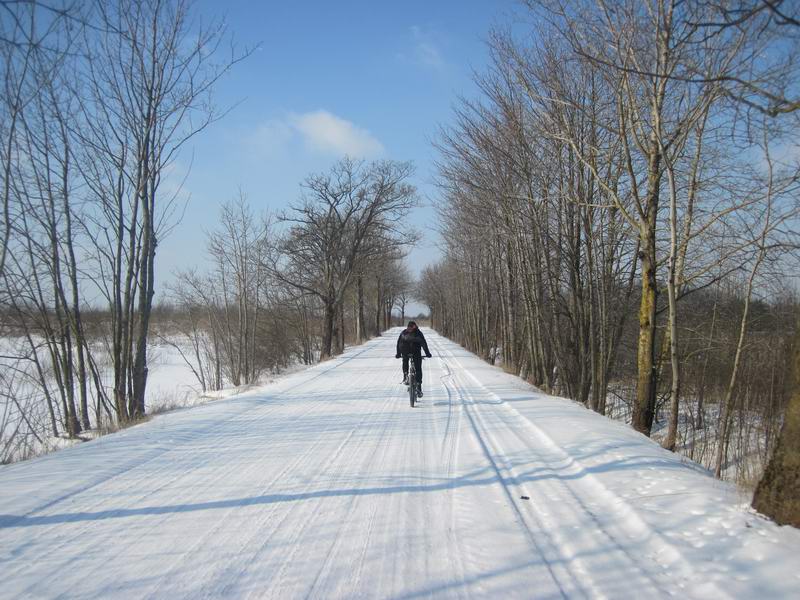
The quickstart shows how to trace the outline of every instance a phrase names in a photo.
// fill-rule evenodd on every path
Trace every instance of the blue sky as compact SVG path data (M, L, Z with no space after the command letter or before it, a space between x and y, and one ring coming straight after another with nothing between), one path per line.
M408 259L414 273L437 259L434 209L436 190L431 184L435 152L430 143L439 126L452 120L452 108L458 97L476 95L471 72L482 69L489 57L484 41L493 24L505 23L514 6L512 1L365 2L272 2L199 0L194 9L204 22L223 16L239 47L260 45L256 51L216 85L215 99L220 108L238 104L228 115L191 141L179 158L171 178L177 182L192 165L183 187L190 199L181 224L160 244L157 258L160 281L167 282L173 269L204 265L205 231L215 228L221 204L244 192L254 210L280 210L299 195L301 181L310 173L328 170L334 161L346 153L367 157L414 161L417 171L414 181L427 205L413 213L425 237Z

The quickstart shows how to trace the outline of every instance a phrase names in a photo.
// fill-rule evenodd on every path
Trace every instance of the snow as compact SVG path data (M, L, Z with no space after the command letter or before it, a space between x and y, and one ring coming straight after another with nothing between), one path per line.
M89 411L93 429L82 431L79 439L70 439L64 434L58 437L52 436L50 422L44 397L39 387L37 374L32 363L21 358L28 350L28 343L24 338L0 336L0 371L5 377L6 392L0 395L0 448L16 433L17 439L11 441L0 455L0 459L10 462L44 454L77 444L102 434L94 420L94 407ZM150 414L194 406L234 395L253 386L237 386L229 385L220 390L202 392L200 384L183 356L192 356L190 342L184 336L172 334L170 343L152 343L148 349L148 380L145 404ZM113 383L113 368L106 352L96 346L94 356L109 394ZM261 374L260 383L272 382L307 367L295 362L279 374ZM28 427L20 427L21 416L12 398L25 407L27 421L34 425L38 439L29 433ZM49 361L46 356L39 355L46 372L50 372ZM61 404L56 402L54 408L61 422ZM94 404L94 389L89 385L90 405ZM57 384L52 376L48 379L52 391Z
M152 344L148 350L148 377L146 403L149 412L159 412L176 408L185 408L228 397L250 389L254 385L244 385L237 387L229 384L221 390L202 392L200 384L178 349L168 344ZM262 374L259 380L263 383L274 383L282 378L308 368L300 362L292 364L278 374ZM189 341L179 336L172 335L171 340L179 345L184 355L191 356ZM109 365L109 380L113 376Z
M151 598L348 598L485 597L564 598L795 598L800 587L800 531L775 525L751 511L735 487L712 479L702 468L666 451L628 427L599 416L570 401L545 395L426 329L434 358L423 362L425 395L417 408L410 409L394 352L396 331L349 350L340 357L237 396L158 416L149 422L51 455L0 468L0 597Z

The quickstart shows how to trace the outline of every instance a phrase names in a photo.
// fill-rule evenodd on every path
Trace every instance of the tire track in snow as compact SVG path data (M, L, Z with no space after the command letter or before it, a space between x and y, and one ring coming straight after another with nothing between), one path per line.
M34 548L39 541L54 537L55 541L50 540L47 544L47 552L54 556L59 556L64 548L74 545L76 540L85 537L91 533L95 526L92 515L105 519L123 515L132 509L125 508L97 510L100 506L107 505L109 493L119 497L125 497L129 507L134 496L128 496L129 492L149 485L162 479L161 474L174 473L155 488L141 493L134 501L137 505L167 488L186 475L185 470L176 469L176 462L165 458L170 454L182 452L184 445L193 443L188 436L180 442L182 447L158 451L157 455L134 467L116 474L90 486L85 490L80 490L61 498L56 502L48 503L47 508L52 508L70 499L76 503L81 502L81 513L74 513L75 523L65 522L58 519L59 514L40 514L45 510L39 510L21 517L16 521L16 525L21 525L28 521L39 519L45 524L49 518L54 520L53 524L38 526L38 533L27 540L26 547ZM198 464L196 457L192 455L186 462L192 468L204 467L214 458L207 454L205 459ZM18 576L33 568L33 562L21 564L16 570L7 573L8 576ZM153 469L153 462L163 458L163 464ZM39 586L47 582L48 577L37 581L34 585ZM123 486L106 489L120 481ZM63 574L54 573L51 578L62 578ZM85 504L84 495L92 500ZM136 472L137 476L130 478L131 472Z
M580 541L587 537L592 544L596 543L597 530L586 530L572 524L585 508L569 502L570 494L555 486L545 475L526 486L524 475L520 474L509 458L506 448L514 437L528 447L527 441L516 436L514 429L498 424L495 419L489 422L472 394L464 391L465 399L471 405L468 411L478 434L485 441L493 462L497 465L502 485L507 489L509 498L518 509L522 524L533 536L543 532L550 542L550 550L555 554L550 558L551 564L564 564L569 576L557 575L566 596L571 598L578 593L587 598L613 598L616 594L606 589L603 583L603 573L598 574L593 559L583 560ZM551 472L543 456L532 450L526 457L543 466L543 471ZM648 580L649 586L634 578L625 580L626 585L638 586L642 589L650 589L655 582ZM523 492L530 498L523 505L518 500ZM502 438L506 444L500 445L497 438ZM602 554L607 554L609 550L604 549ZM620 581L615 572L614 579Z
M366 523L365 532L360 536L361 542L361 548L357 562L351 566L353 571L347 587L358 590L364 565L371 539L375 516L382 501L377 495L358 495L358 488L354 488L354 493L347 507L347 512L345 516L340 522L337 528L336 536L326 553L318 572L308 591L308 596L324 597L324 592L332 584L328 580L335 577L330 572L335 559L339 557L339 551L345 538L345 533L352 533L354 520L360 514L367 513L367 518L361 520ZM379 448L378 452L371 451L367 447L366 460L360 463L357 471L361 473L371 473L370 467L375 463L383 464L390 449L389 444L380 442L386 440L386 433L391 423L389 419L385 419L379 435L375 436L373 442L377 441ZM397 394L389 397L380 412L384 415L388 412L388 408L393 407L403 398L404 394ZM363 504L368 504L368 508L364 509Z
M645 590L644 583L649 581L662 597L676 595L675 582L676 575L686 584L685 588L708 598L727 598L728 596L712 582L702 580L682 554L642 519L630 504L609 489L576 459L559 446L547 433L490 390L453 357L463 373L488 396L494 399L492 413L504 412L513 416L513 425L501 418L496 419L522 444L528 447L541 457L554 477L544 478L535 481L526 488L518 471L511 463L507 463L507 470L520 489L538 489L545 481L552 492L548 502L556 509L564 507L570 498L596 527L594 533L600 533L608 539L618 559L626 563L625 587L638 585L630 578L640 577L639 589ZM602 570L595 561L582 561L584 571L592 565L594 571ZM487 436L492 438L501 456L505 456L496 440L498 436L486 428ZM644 568L650 563L643 560L643 556L661 566L662 570ZM617 560L609 566L614 569L614 580L619 578L620 564ZM594 575L587 573L597 584L605 579L602 572ZM637 544L636 553L629 546L632 540ZM475 412L480 413L483 409L475 403ZM607 597L612 597L621 590L615 589ZM523 430L531 433L531 437L521 435ZM556 480L559 484L554 491L552 483ZM591 504L601 505L599 509L594 509ZM530 507L536 511L535 503ZM600 594L604 586L600 583Z
M457 396L452 387L452 372L447 362L441 361L441 365L445 372L440 378L440 382L447 396L447 415L444 432L441 439L439 456L444 462L444 475L448 483L448 526L447 537L448 553L456 558L457 574L462 586L467 580L467 572L466 565L471 558L467 555L471 549L461 541L459 519L464 514L460 500L460 495L456 486L456 474L458 470L458 456L461 440L462 413L461 404L456 401ZM432 344L439 355L442 351L442 346L437 340Z
M460 399L465 413L475 436L498 479L508 503L529 545L536 555L540 556L563 598L573 598L579 595L586 598L593 597L591 583L589 588L585 587L585 569L573 561L570 553L565 552L566 545L552 529L548 528L539 520L532 527L518 503L516 493L508 483L503 471L508 471L508 466L499 464L499 460L503 454L473 411L474 401L457 380L454 367L448 366L453 374L452 383L455 393ZM464 371L451 350L447 349L448 362L452 360ZM545 543L538 540L536 533L544 533Z
M127 508L133 505L137 507L190 474L210 465L217 457L215 451L205 451L202 459L198 461L197 446L219 446L210 442L208 438L225 440L231 435L230 428L239 429L241 420L247 415L245 434L260 423L269 422L284 406L270 402L320 378L339 366L367 352L371 349L367 345L345 357L336 359L324 369L313 368L292 376L270 388L258 420L251 419L252 405L246 404L221 418L209 419L209 423L198 428L196 419L170 432L169 443L159 440L157 449L143 460L140 455L112 473L78 489L74 489L18 517L3 527L11 528L40 517L45 523L53 508L69 500L81 507L80 513L75 513L76 525L57 521L49 525L37 526L37 535L26 535L25 548L35 549L41 540L48 540L47 551L50 556L61 557L63 549L75 545L75 540L90 536L97 527L91 517L94 513L103 519L121 517L136 509ZM26 572L35 571L35 560L18 562L19 566L3 573L5 577L24 577ZM46 578L39 577L28 589L45 587L49 581L58 579L62 586L70 576L57 570ZM107 506L109 493L126 500L126 508L98 510L102 506ZM197 416L210 412L216 415L221 402L199 406L194 409ZM249 397L258 396L258 391L254 390L220 401L230 405ZM125 553L120 546L110 543L109 562ZM322 408L313 402L306 411L292 419L297 421ZM174 504L186 504L198 495L189 494L172 499ZM208 484L212 485L229 475L221 468ZM134 544L147 536L147 530L128 538ZM130 436L132 429L118 433L123 439ZM147 491L131 495L129 493L143 488ZM167 513L158 520L165 521L171 516ZM166 479L162 476L171 473Z
M238 506L230 506L220 517L216 525L193 543L173 564L170 569L162 578L161 582L149 593L150 597L160 597L165 586L169 586L172 574L177 572L194 554L198 550L206 546L209 541L218 537L224 537L229 526L228 519L242 509ZM285 476L295 470L305 459L305 455L297 455L267 481L259 484L260 496L264 495ZM291 419L292 422L301 420L324 410L320 403L311 403L307 410ZM335 428L339 424L331 423L322 431L308 451L312 453L323 443L324 435ZM257 461L253 461L245 473L238 474L238 479L247 479L246 475L253 472L259 472L263 470L263 465ZM229 474L224 470L220 468L221 480L228 478ZM178 592L171 592L171 596Z
M180 488L176 484L183 480L191 481L194 474L212 465L219 458L217 449L229 440L246 433L252 428L258 430L261 423L269 422L280 409L267 404L256 419L248 418L243 426L237 421L238 414L231 418L223 420L221 429L213 433L213 437L187 438L179 448L174 448L164 455L164 466L132 481L121 490L114 490L115 495L121 495L133 488L138 487L144 482L148 489L137 497L133 496L126 498L126 507L99 512L103 519L128 518L127 513L134 515L151 507L141 505L166 490ZM173 518L170 505L178 512L180 506L195 504L198 498L202 498L205 489L213 489L217 484L226 480L231 474L225 469L214 469L213 476L205 479L207 486L202 488L187 487L188 493L172 495L162 515L153 515L146 528L130 530L127 536L127 544L122 546L109 543L105 558L110 565L139 545L147 546L147 539L151 532ZM83 528L77 532L67 532L63 534L64 540L60 545L48 550L54 556L60 556L59 549L72 544L92 530L94 523L87 519ZM57 569L49 578L39 579L31 588L46 586L48 581L57 579L60 585L69 588L71 574ZM312 404L302 416L308 416L320 407ZM175 475L160 481L162 472L171 472ZM203 448L203 459L198 461L196 453ZM82 515L90 516L93 511L82 511ZM177 460L167 458L173 454L178 454ZM251 469L256 470L259 463L253 463ZM80 577L73 582L79 587Z
M292 529L283 525L301 519L297 514L312 511L312 500L317 493L318 478L323 475L333 475L330 485L334 485L341 471L348 463L340 462L339 467L331 471L333 466L348 448L351 441L363 429L369 429L370 422L378 420L384 414L387 400L384 409L367 413L354 423L345 416L340 416L331 423L331 430L339 429L344 425L349 426L348 432L324 461L320 461L315 447L304 451L295 467L296 470L309 474L309 483L300 490L286 493L288 502L276 502L271 504L269 510L261 513L252 525L251 534L241 541L241 549L249 548L256 539L261 540L250 559L241 563L233 573L227 573L225 577L226 582L220 589L218 581L208 589L202 589L195 594L199 597L215 597L238 593L236 589L246 585L246 574L253 564L260 563L262 569L267 569L273 572L278 569L272 579L271 589L278 583L299 549L297 542L313 520L320 515L315 511L301 522L301 526ZM287 532L284 530L291 530L290 550L288 554L277 557L271 550L271 544L276 535ZM263 564L265 554L267 563L275 557L279 563L270 568L267 564ZM257 596L262 597L270 592L266 589L258 590ZM326 441L323 436L318 436L321 441ZM264 537L266 525L268 534ZM367 378L367 384L372 382Z
M287 570L294 566L294 559L304 546L298 542L304 538L307 530L316 523L323 513L310 506L306 506L303 502L294 502L294 511L287 512L286 516L282 523L291 516L302 524L291 528L291 536L283 543L289 547L288 554L280 556L280 565L272 580L270 587L266 590L259 591L258 597L285 597L286 590L290 588L291 581L286 581ZM373 422L375 422L384 414L385 410L372 413L363 419L342 441L339 446L326 462L325 467L319 471L326 474L331 489L339 489L338 485L343 479L343 474L349 465L346 460L340 460L347 450L347 455L359 455L366 438L356 435L362 427L370 429ZM305 519L292 514L292 512L310 513ZM355 448L350 447L352 438L361 439ZM223 589L222 592L225 596L231 590ZM356 497L352 494L350 503Z

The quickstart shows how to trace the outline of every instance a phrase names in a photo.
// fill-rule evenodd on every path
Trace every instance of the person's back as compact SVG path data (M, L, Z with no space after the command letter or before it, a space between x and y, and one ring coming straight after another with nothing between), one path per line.
M418 334L418 330L410 331L407 329L400 333L399 344L400 355L409 354L421 354L420 350L422 343L421 337Z
M426 340L414 321L410 321L406 329L400 333L397 343L396 358L402 358L403 378L403 383L407 383L409 364L409 358L413 359L416 373L416 381L419 391L419 395L422 396L421 386L422 382L422 369L421 365L422 361L421 352L424 349L427 358L431 357Z

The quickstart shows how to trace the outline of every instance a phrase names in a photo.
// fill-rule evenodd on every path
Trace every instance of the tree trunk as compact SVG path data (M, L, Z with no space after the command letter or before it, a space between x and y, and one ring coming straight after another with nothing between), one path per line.
M139 273L140 277L140 291L138 311L138 326L133 367L133 395L130 406L131 417L140 418L145 415L145 393L148 373L147 360L147 346L150 318L154 293L154 263L156 242L153 219L154 200L153 195L155 190L151 190L143 200L142 204L143 210L141 264Z
M381 280L378 278L376 281L376 301L375 308L376 312L375 321L375 336L381 336L381 326L382 304L381 284Z
M330 358L332 354L332 347L336 314L336 307L333 299L329 297L323 300L324 308L322 346L320 356L320 360L324 360Z
M800 527L800 324L795 335L794 354L792 365L791 394L782 426L774 450L763 477L757 487L753 501L753 508L772 518L778 523Z
M336 354L341 354L344 352L345 342L345 330L344 307L344 302L340 302L338 306L337 314L338 320L338 333L336 349Z
M637 364L637 398L633 408L632 425L636 430L649 436L654 418L657 379L655 360L655 346L657 293L654 232L648 232L642 241L641 263L642 267L642 287L640 307Z
M357 278L357 336L358 342L364 342L367 338L366 329L364 288L363 283L363 276L359 274Z
M674 451L676 446L680 400L681 373L678 355L677 296L676 292L678 272L678 242L677 229L678 225L677 206L677 189L673 167L669 160L664 159L668 166L667 170L670 193L670 249L668 282L667 291L668 295L669 327L668 331L671 372L671 397L668 431L662 446L670 451Z

